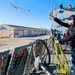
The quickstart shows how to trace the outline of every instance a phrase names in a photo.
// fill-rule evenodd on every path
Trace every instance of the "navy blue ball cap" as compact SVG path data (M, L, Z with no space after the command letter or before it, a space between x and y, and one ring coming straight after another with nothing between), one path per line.
M65 19L71 20L75 20L75 15L72 15L69 17Z

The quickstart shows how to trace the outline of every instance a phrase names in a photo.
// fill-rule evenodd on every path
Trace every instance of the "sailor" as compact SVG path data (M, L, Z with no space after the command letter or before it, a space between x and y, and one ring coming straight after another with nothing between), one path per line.
M75 15L72 15L67 18L67 23L65 23L61 21L57 18L55 17L51 14L50 13L49 18L54 20L56 22L63 26L68 28L69 34L64 38L63 36L63 38L56 41L57 44L61 43L62 44L65 42L70 42L70 43L72 54L71 53L72 57L73 71L73 75L75 75Z
M61 3L60 8L61 9L63 9L63 5Z

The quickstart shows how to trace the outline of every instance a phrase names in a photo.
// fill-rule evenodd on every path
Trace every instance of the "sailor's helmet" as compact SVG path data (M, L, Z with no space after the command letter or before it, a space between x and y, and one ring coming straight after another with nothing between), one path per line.
M67 18L65 19L71 20L75 20L75 15L72 15Z

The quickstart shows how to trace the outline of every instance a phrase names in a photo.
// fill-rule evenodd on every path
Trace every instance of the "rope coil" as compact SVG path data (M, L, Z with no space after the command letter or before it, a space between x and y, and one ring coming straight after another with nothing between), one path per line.
M57 67L58 71L64 74L67 74L69 70L68 60L67 59L63 51L62 50L62 45L60 44L57 45L55 41L54 44L54 48L58 62L59 67ZM62 59L63 62L61 62L61 60L59 56L58 47L59 47L60 52ZM64 61L64 65L63 63Z

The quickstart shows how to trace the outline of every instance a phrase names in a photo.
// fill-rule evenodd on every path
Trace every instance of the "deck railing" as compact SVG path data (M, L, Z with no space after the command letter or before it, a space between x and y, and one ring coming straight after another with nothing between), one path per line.
M43 57L44 59L42 62L43 64L46 59L45 56L49 55L50 40L51 39L44 39L44 40L40 41L42 40L37 40L26 45L25 45L15 48L14 49L11 55L10 54L10 50L7 50L3 52L0 52L0 75L29 75L30 72L31 74L31 72L34 67L34 62L36 57L40 56L42 60ZM46 65L49 65L50 63L50 56L48 56L49 59ZM44 41L44 43L42 42Z

